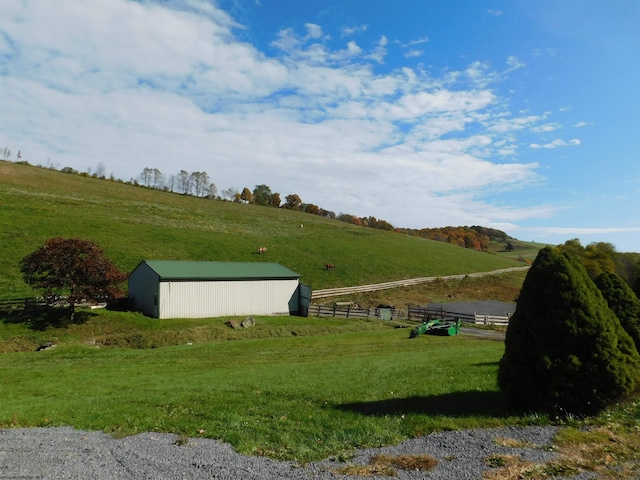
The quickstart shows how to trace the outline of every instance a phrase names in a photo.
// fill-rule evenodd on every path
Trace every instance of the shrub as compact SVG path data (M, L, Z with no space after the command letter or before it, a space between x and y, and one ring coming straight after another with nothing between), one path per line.
M640 353L640 301L634 292L623 279L616 274L604 272L596 278L596 284L607 302L609 307L619 319L622 326L631 337L635 344L636 348Z
M498 374L498 384L512 402L523 408L558 413L586 414L595 413L634 388L640 366L640 357L632 341L583 267L567 253L561 254L547 246L540 251L527 275L506 335L504 355L501 359Z

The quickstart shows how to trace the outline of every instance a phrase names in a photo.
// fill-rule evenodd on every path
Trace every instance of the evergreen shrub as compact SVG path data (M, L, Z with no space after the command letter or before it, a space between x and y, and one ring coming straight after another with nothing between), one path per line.
M498 373L498 384L513 403L525 409L560 414L594 414L634 389L640 373L640 357L631 338L625 331L582 265L567 253L559 253L549 246L540 251L526 277L506 334L504 355L501 360Z
M609 307L619 319L622 326L631 337L635 344L636 348L640 353L640 301L634 292L622 278L614 273L605 272L598 276L596 280L596 284L607 302Z

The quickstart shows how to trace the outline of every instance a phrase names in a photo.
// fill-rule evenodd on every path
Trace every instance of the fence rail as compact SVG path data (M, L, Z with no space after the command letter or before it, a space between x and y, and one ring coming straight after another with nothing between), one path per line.
M514 267L486 272L477 272L468 274L428 277L424 277L359 286L316 290L312 292L312 299L326 298L328 297L346 295L376 291L394 288L410 286L434 282L440 280L459 280L467 278L475 278L517 271L522 271L531 268L525 265L524 267Z
M510 316L501 316L479 315L475 314L475 324L490 325L501 325L505 326L509 324Z
M423 306L413 305L409 305L407 312L407 318L410 320L426 321L435 318L458 317L463 323L476 323L475 314L467 314L444 310L441 308L430 308Z
M436 318L459 318L462 323L481 325L508 325L511 316L497 316L477 314L478 313L470 314L444 310L441 308L429 308L424 306L412 305L408 305L406 310L399 309L371 308L363 308L351 305L340 305L340 303L335 303L332 305L326 305L314 304L310 305L308 312L308 316L313 317L323 317L365 319L402 320L421 322Z
M361 308L356 306L324 305L313 304L309 307L308 316L325 317L349 318L366 319L373 318L387 320L398 320L404 317L399 310L395 309Z
M43 299L36 297L27 297L23 298L8 299L0 300L0 308L24 308L37 302Z

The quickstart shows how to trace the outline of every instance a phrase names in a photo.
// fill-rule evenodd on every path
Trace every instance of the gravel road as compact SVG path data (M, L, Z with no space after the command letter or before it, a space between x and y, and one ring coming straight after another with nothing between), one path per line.
M330 459L305 465L237 454L229 445L210 439L183 439L171 434L145 433L125 438L115 439L101 432L89 432L76 430L69 427L22 429L0 429L0 479L43 479L122 480L146 478L153 479L231 479L254 480L352 479L356 477L340 475L336 470L349 464L366 465L374 454L427 454L437 459L437 466L429 472L398 470L398 480L421 479L482 479L482 472L492 469L483 462L488 457L501 454L518 455L525 461L541 462L553 459L555 454L548 449L556 426L518 428L484 429L437 433L404 442L398 445L357 451L346 463ZM496 439L512 439L529 446L526 448L502 447ZM580 475L572 479L583 480L591 477Z

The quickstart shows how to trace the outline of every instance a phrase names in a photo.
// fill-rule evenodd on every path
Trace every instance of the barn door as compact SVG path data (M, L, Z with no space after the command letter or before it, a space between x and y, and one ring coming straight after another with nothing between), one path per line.
M312 291L310 286L303 284L299 284L298 289L298 315L300 316L307 317L308 315L309 307L311 303L311 297Z

